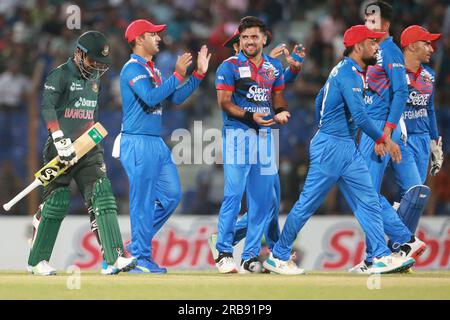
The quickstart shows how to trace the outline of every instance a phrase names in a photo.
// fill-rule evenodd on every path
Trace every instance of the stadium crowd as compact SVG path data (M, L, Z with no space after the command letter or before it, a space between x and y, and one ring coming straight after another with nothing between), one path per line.
M286 213L297 199L308 169L308 142L316 130L314 98L326 80L331 69L343 55L342 34L348 26L362 23L361 8L364 1L342 0L315 1L309 0L113 0L106 1L94 0L1 0L0 7L0 176L4 186L0 190L0 202L5 203L29 183L34 172L27 172L27 159L30 149L27 139L28 109L39 104L30 101L39 100L44 80L49 71L65 61L73 53L77 37L88 28L103 32L109 40L113 59L109 70L102 79L100 101L100 120L110 132L105 144L107 167L122 213L128 213L128 195L127 184L122 183L126 176L119 162L109 157L114 137L120 130L121 110L119 86L119 72L131 53L124 37L125 26L132 20L142 18L168 26L163 38L164 44L155 61L165 77L173 72L177 56L185 50L196 54L202 44L206 43L213 55L207 81L203 81L201 87L181 108L167 107L163 114L165 138L169 145L174 145L170 138L173 130L179 128L192 129L194 121L203 121L203 129L221 127L221 113L217 104L214 77L217 65L234 53L221 45L234 31L242 17L248 15L257 16L270 26L274 39L268 49L285 42L291 49L295 43L301 43L306 47L307 55L300 78L285 91L292 117L290 122L280 130L280 172L282 199L281 211ZM443 33L443 37L436 45L436 52L431 63L437 74L436 106L439 129L443 137L445 157L443 169L437 176L427 181L432 191L432 197L426 209L428 215L450 215L450 113L450 0L406 0L394 2L395 20L393 36L397 43L402 29L413 24L420 24L435 33ZM221 165L180 165L179 170L183 191L183 200L176 212L184 214L217 214L223 197L223 173ZM350 213L341 195L334 190L319 211L324 214L345 214ZM66 22L71 13L70 5L77 5L81 10L81 29L68 29ZM388 169L382 191L391 200L396 200L398 189ZM72 204L71 213L85 213L81 198ZM22 202L13 209L20 214L31 214ZM39 151L47 134L41 124L39 134Z

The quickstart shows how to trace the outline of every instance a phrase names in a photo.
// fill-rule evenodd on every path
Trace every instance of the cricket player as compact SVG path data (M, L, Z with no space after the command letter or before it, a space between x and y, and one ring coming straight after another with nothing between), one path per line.
M42 112L49 134L43 153L45 164L58 155L63 163L73 165L66 173L58 177L45 188L41 204L34 218L33 224L35 228L28 263L28 269L33 275L56 275L56 270L48 264L61 223L67 213L70 202L70 182L74 179L89 210L92 230L96 232L102 247L104 259L108 265L103 274L114 274L134 268L136 264L136 258L125 258L122 239L117 219L117 205L106 172L102 147L98 144L81 159L77 159L72 142L95 123L98 117L98 102L100 78L108 69L110 54L109 46L104 35L96 31L88 31L78 38L75 54L68 61L51 71L45 82L42 103Z
M429 188L423 185L426 179L430 157L430 145L432 153L432 163L430 173L434 177L439 171L443 163L442 139L439 135L434 107L434 97L435 73L430 67L423 65L430 62L431 55L434 51L432 43L440 38L442 34L431 34L424 28L415 24L405 29L401 35L401 46L404 54L405 64L408 80L408 89L409 93L405 109L402 116L406 126L407 138L407 146L402 150L403 155L408 154L399 164L392 164L399 187L403 196L399 207L397 211L405 224L413 234L415 232L430 192ZM419 177L418 185L416 179L410 176ZM407 158L410 163L406 163Z
M241 52L236 56L231 57L222 63L216 72L216 86L219 105L222 109L224 122L223 133L223 149L225 182L224 199L219 213L217 242L216 247L218 254L216 265L220 273L238 272L233 257L234 230L243 194L247 190L247 234L240 269L241 273L261 272L261 264L258 260L262 237L272 202L272 197L276 168L273 169L274 152L270 126L276 123L286 124L290 116L283 94L284 86L283 68L279 60L269 57L261 52L267 40L266 26L258 18L249 16L242 18L239 27ZM276 112L272 117L272 106Z
M407 179L403 185L408 185L407 190L411 187L421 185L420 177L415 169L414 161L411 157L411 153L405 150L409 147L405 144L405 134L402 134L399 123L408 98L408 87L403 55L400 49L389 35L390 24L393 18L393 10L390 5L382 1L377 1L366 5L365 25L374 32L385 32L385 36L380 40L380 47L376 65L368 67L367 76L367 89L365 93L365 98L367 113L378 128L391 137L400 147L402 154L402 177ZM364 131L361 136L359 147L369 169L373 184L380 197L380 202L383 207L382 215L385 232L389 238L389 247L397 252L408 236L404 228L398 228L398 215L384 196L380 194L381 185L385 170L390 160L389 155L381 157L374 152L374 142ZM370 243L366 238L366 248L367 254L366 259L350 269L349 272L366 272L372 263L373 253ZM409 211L422 211L429 193L421 192L424 187L419 190L410 192L416 196L411 206L407 205ZM410 232L412 238L408 242L414 247L413 259L425 252L426 245ZM415 216L416 212L408 213ZM397 168L394 163L393 170ZM344 197L349 198L345 194L344 190ZM355 205L350 203L350 207Z
M350 196L355 204L354 213L374 251L374 261L370 273L384 273L400 271L410 267L415 262L414 258L391 254L385 242L381 213L382 209L378 195L373 186L367 166L355 143L356 132L358 128L374 140L377 146L376 151L379 154L389 153L396 162L402 160L399 148L390 137L375 126L365 111L364 93L365 87L365 73L368 66L376 63L376 54L379 48L378 40L386 34L372 31L363 25L350 27L344 34L344 44L346 48L343 59L331 72L322 92L323 94L320 115L319 129L311 141L310 150L310 166L302 193L288 216L279 240L275 245L269 257L263 264L266 269L275 273L291 275L304 273L304 270L297 267L290 257L292 247L298 233L307 221L322 203L332 187L336 184Z
M276 58L283 54L284 54L289 66L285 69L284 74L285 83L293 83L301 70L305 55L305 49L300 45L295 46L291 54L284 44L279 45L270 52L269 57ZM272 195L272 203L270 209L270 214L267 220L264 233L265 239L269 249L272 249L274 244L278 241L280 233L279 222L278 222L280 199L280 183L278 173L277 173L274 180L274 185ZM233 245L234 246L247 236L247 213L245 213L237 222L235 226ZM238 55L240 51L239 42L239 29L236 29L232 36L222 45L232 49L235 51L235 55ZM218 258L218 253L216 248L217 238L217 234L212 234L208 240L214 260ZM272 34L267 30L267 41L263 47L267 47L272 42Z
M188 53L181 54L177 61L174 73L167 79L163 79L160 72L153 63L153 56L159 52L160 32L166 29L166 25L156 25L144 19L132 21L126 30L125 37L133 51L128 62L124 66L120 74L120 84L122 100L123 121L120 139L120 151L114 150L120 155L120 159L129 179L130 187L130 212L132 240L129 250L138 260L137 268L132 272L141 273L164 273L168 271L158 266L152 259L152 240L154 236L161 228L176 208L181 199L181 189L176 167L171 157L171 153L161 137L161 117L166 99L177 105L183 103L194 91L199 85L207 71L211 55L205 45L201 47L197 60L197 69L182 86L187 70L192 63L192 55Z

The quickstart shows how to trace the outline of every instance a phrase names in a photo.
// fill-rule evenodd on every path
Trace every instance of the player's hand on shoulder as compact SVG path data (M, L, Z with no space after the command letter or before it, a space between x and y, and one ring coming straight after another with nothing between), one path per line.
M201 74L201 75L206 73L208 69L209 65L209 62L211 57L211 53L208 54L208 47L205 45L203 45L198 53L197 60L197 73Z
M270 114L254 112L256 113L253 113L253 120L260 125L265 126L271 126L275 124L275 122L273 118L267 120L263 119L269 115Z
M274 116L274 118L275 122L280 124L283 125L287 123L288 122L291 115L288 111L282 111Z
M188 68L192 63L192 57L191 53L185 53L180 56L179 55L176 63L175 70L175 71L182 76L185 77Z
M60 129L52 133L53 142L56 149L61 162L66 165L71 165L75 164L78 160L75 150L70 138L65 137L63 132Z

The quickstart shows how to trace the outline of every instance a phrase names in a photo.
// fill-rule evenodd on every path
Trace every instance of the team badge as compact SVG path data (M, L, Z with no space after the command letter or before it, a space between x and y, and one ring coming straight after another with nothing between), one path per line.
M107 45L105 45L101 53L104 57L105 55L105 57L109 55L109 46Z
M273 69L271 68L270 68L266 70L266 75L269 80L271 80L275 79L275 74Z
M95 81L92 86L92 91L96 93L98 92L99 88L98 89L98 85Z

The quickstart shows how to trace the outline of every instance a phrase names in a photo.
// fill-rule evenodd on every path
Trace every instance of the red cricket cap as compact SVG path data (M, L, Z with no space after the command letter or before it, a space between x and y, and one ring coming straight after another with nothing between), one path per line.
M345 31L343 41L346 48L350 47L367 39L378 39L382 38L385 34L385 32L376 32L369 29L364 25L357 25L351 27Z
M232 35L223 43L223 46L229 48L233 49L233 44L239 41L240 33L239 34L239 29L236 29ZM273 37L270 31L267 31L267 41L264 47L267 47L271 42Z
M134 21L129 24L125 32L125 37L127 41L128 42L129 42L133 41L136 37L141 35L147 32L160 32L166 29L166 25L157 25L153 24L147 20L143 19L139 19Z
M403 48L407 46L412 43L419 41L434 41L438 40L441 36L441 34L433 34L431 33L426 29L418 25L413 25L408 27L402 32L401 37L401 47Z

